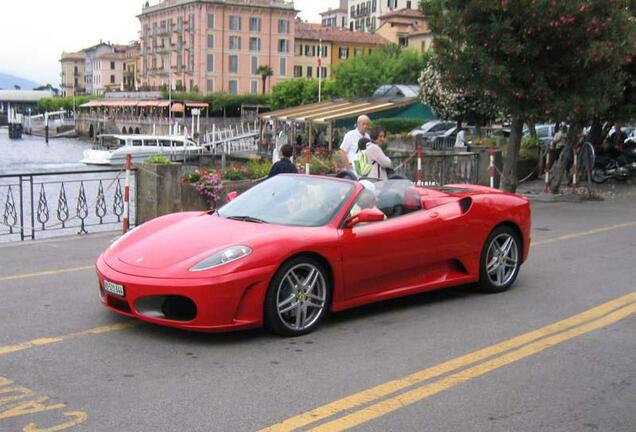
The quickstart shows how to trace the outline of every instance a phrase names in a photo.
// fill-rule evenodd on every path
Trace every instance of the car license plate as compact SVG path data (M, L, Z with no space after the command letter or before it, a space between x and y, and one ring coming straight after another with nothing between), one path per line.
M123 297L124 297L125 294L123 285L116 284L112 282L105 280L104 283L104 288L107 292Z

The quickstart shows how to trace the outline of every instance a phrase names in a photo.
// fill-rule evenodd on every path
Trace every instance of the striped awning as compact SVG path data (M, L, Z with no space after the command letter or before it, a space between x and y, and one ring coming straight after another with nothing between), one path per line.
M297 121L298 122L329 123L362 115L382 112L404 107L421 102L416 98L395 98L393 99L369 99L333 100L325 102L306 105L265 113L260 116L263 120Z

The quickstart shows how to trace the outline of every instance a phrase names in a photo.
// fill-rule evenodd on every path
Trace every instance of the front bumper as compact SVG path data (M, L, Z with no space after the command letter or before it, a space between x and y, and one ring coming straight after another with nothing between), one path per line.
M264 267L213 278L183 279L166 279L134 276L120 272L112 268L100 256L96 265L100 298L104 306L118 313L152 323L182 329L207 332L235 330L260 327L263 321L263 305L270 279L275 271L273 267ZM161 304L153 308L149 304L158 303L149 300L166 298L179 298L191 301L195 307L194 315L185 319L173 319L164 315L161 310ZM123 285L125 290L123 297L104 291L104 280Z

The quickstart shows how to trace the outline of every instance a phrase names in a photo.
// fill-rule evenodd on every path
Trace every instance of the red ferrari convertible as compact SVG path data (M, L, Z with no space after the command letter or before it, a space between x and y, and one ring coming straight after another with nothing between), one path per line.
M502 292L513 284L528 253L530 241L530 207L527 199L477 185L452 185L440 188L417 187L407 180L390 180L373 184L326 177L295 175L279 175L252 188L217 211L180 213L158 218L142 225L116 240L97 260L97 270L101 299L104 305L119 313L153 323L196 331L221 331L265 326L274 332L288 337L313 332L330 309L335 312L373 302L456 285L475 283L485 292Z

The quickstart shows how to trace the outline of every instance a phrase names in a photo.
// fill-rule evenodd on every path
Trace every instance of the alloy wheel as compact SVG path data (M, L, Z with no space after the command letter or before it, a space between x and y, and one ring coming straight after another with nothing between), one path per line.
M327 284L324 276L319 268L309 263L301 263L288 270L280 281L277 291L276 300L278 317L285 327L296 332L305 330L313 326L320 318L324 311L327 297Z

